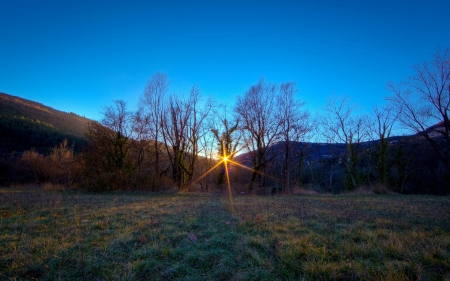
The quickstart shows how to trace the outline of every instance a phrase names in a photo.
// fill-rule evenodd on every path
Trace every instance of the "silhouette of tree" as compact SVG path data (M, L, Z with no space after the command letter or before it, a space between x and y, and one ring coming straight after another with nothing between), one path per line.
M154 158L154 171L157 176L162 176L162 163L160 163L161 157L163 150L162 146L163 140L163 124L165 108L164 106L166 102L166 97L170 84L166 74L160 73L158 72L151 76L147 83L142 97L141 98L141 113L142 111L141 121L145 121L147 139L152 142L153 148L151 152Z
M442 164L444 175L442 181L446 186L447 193L450 191L450 122L449 118L450 106L450 47L436 52L432 61L416 65L414 67L416 73L405 82L402 82L397 85L391 83L387 84L394 95L388 98L389 99L399 115L399 120L403 127L421 136L428 141L435 151L438 158Z
M305 103L295 98L297 91L295 82L288 82L281 84L278 96L277 94L276 117L280 125L280 140L284 142L284 148L282 152L282 183L283 189L290 189L290 177L294 168L297 168L299 172L301 172L303 159L302 150L294 150L294 143L302 140L311 129L309 122L309 113L305 110L303 110Z
M386 105L382 107L374 106L372 112L372 122L369 122L370 130L371 135L372 133L372 140L377 141L376 148L376 169L378 178L378 182L384 185L387 185L389 167L388 162L389 139L395 124L398 118L398 113L396 113L391 105Z
M112 105L104 108L103 114L103 118L100 123L93 121L89 123L86 135L91 144L89 150L84 153L85 171L86 175L87 185L98 190L113 189L131 189L130 176L134 171L134 162L130 155L130 149L132 148L134 140L130 136L132 132L131 114L126 107L126 103L122 100L116 100Z
M172 178L175 182L178 188L181 189L191 182L195 174L196 163L201 149L200 144L200 140L204 134L208 131L204 124L212 106L211 102L207 102L204 108L200 108L199 104L201 96L199 88L195 85L191 89L190 95L188 100L184 100L174 96L169 97L169 101L162 120L162 135L166 151L171 164L172 172Z
M252 152L253 170L248 190L251 192L257 181L260 187L264 186L264 179L260 176L265 170L267 164L274 157L268 155L269 147L275 143L280 139L280 123L276 116L276 84L267 82L262 77L257 84L250 87L243 96L238 97L235 110L241 121L241 129L243 132L243 138L248 150Z
M341 160L345 167L345 188L351 190L357 188L361 181L361 172L359 168L360 160L360 154L359 156L361 142L367 139L367 122L366 117L354 116L354 106L350 105L347 96L341 99L334 97L328 99L326 107L323 110L323 114L319 116L320 130L322 136L334 143L345 143L347 149L345 158Z
M217 142L217 146L218 156L222 157L226 156L228 160L233 160L239 144L240 139L239 132L239 120L235 120L230 124L229 120L225 118L220 118L222 130L221 129L220 133L218 129L212 129L213 136ZM223 184L225 179L225 170L221 169L218 176L218 185ZM230 165L226 160L223 164L226 165Z

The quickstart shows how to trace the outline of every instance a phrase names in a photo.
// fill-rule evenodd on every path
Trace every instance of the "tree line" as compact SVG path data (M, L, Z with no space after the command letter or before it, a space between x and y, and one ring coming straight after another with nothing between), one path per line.
M76 184L90 190L141 189L156 191L171 189L208 191L215 189L225 189L229 179L235 191L258 192L291 192L299 187L339 193L344 190L353 190L367 185L381 192L391 191L446 194L450 192L450 123L449 119L450 95L450 47L436 52L432 60L415 66L415 74L400 84L388 83L391 93L382 106L373 106L371 114L359 114L351 100L346 97L331 97L317 115L307 111L304 100L299 98L296 82L273 83L262 78L238 97L233 108L219 104L211 98L204 99L198 86L194 85L185 97L170 93L170 82L166 74L156 72L148 81L136 109L131 111L125 101L117 100L104 108L100 122L90 122L85 133L90 143L82 153L74 154L67 141L56 147L51 154L44 156L28 151L20 159L23 168L44 166L35 164L34 158L53 163L54 176L35 170L32 174L35 181L50 180L66 184ZM396 128L409 133L410 137L393 137Z

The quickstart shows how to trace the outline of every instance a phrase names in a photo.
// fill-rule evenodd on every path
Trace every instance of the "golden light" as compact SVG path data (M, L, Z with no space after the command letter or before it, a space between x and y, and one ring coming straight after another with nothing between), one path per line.
M229 157L233 156L231 155L227 155L227 151L225 145L225 144L222 140L222 147L223 153L222 160L221 162L223 163L225 170L226 177L230 203L232 212L234 212L234 208L233 203L231 188L229 173L228 166Z
M232 154L227 155L224 143L222 141L223 151L223 155L216 155L215 158L219 160L216 164L207 171L193 182L189 185L192 186L214 170L223 164L225 170L225 174L227 183L229 198L232 212L234 213L233 199L232 196L231 185L229 173L229 169L228 165L231 164L258 174L261 176L270 178L279 181L278 179L256 170L239 163L231 160L238 151L234 151Z

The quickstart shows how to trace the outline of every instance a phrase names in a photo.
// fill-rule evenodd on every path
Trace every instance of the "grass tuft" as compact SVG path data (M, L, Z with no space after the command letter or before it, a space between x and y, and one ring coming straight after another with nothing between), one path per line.
M69 190L15 189L0 189L0 280L273 280L448 280L450 276L450 197L365 195L338 196L316 195L301 196L297 195L268 197L252 196L236 196L231 207L228 199L220 195L180 194L92 194Z

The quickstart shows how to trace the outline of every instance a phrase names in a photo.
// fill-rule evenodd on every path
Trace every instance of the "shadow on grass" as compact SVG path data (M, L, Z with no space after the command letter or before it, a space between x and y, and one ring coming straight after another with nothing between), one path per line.
M449 197L395 196L277 196L273 197L247 196L235 196L232 207L227 197L193 194L160 195L110 194L88 194L76 192L20 192L0 193L0 257L0 279L95 280L313 280L324 279L339 280L382 279L391 280L410 279L443 280L450 277Z

